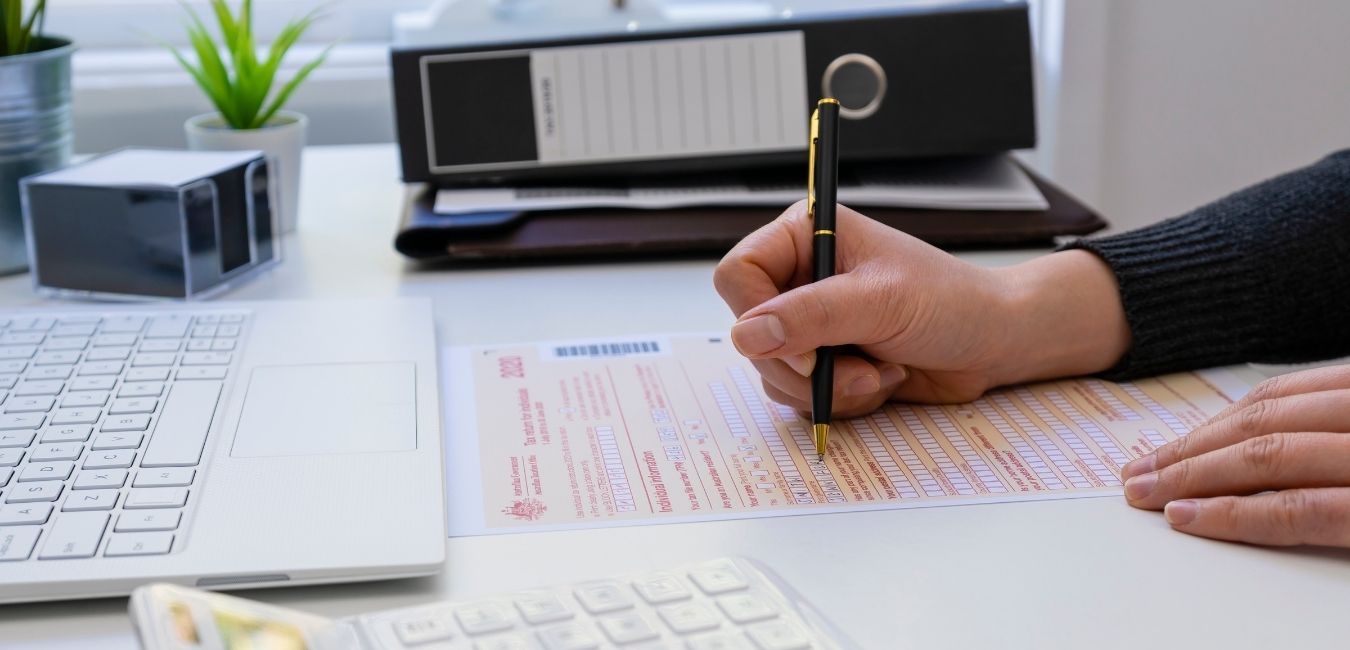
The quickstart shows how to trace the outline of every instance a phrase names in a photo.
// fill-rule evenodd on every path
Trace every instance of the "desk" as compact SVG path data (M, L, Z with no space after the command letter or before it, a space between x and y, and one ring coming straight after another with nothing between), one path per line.
M816 603L866 648L1141 648L1164 647L1287 648L1344 647L1350 637L1350 553L1318 550L1268 550L1203 540L1172 532L1158 514L1130 509L1119 497L886 511L450 539L446 572L434 578L248 592L246 596L331 617L452 598L463 598L735 554L764 560ZM393 146L314 148L306 153L299 237L289 242L281 266L227 295L226 299L323 298L422 296L434 299L441 342L465 344L665 331L703 331L729 327L733 320L712 289L710 260L443 272L415 270L394 253L390 244L402 195ZM0 646L67 648L135 648L123 599L0 607ZM42 305L24 275L0 280L0 306ZM1015 263L1037 254L1032 252L962 254L971 261L990 266Z

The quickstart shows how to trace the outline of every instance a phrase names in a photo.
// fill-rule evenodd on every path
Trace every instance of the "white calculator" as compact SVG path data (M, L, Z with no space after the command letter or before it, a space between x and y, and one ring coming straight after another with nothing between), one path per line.
M789 586L757 562L728 557L649 573L625 575L557 587L381 612L334 621L237 598L167 585L150 585L133 594L131 610L146 650L230 650L256 647L334 650L584 650L604 648L715 650L853 650L857 647Z

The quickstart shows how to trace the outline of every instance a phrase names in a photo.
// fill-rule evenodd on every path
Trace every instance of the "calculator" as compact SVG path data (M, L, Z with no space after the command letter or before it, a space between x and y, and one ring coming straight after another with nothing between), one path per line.
M787 584L762 564L742 558L723 558L654 571L460 601L452 601L362 615L334 621L237 598L166 585L145 586L133 595L132 612L146 650L204 650L267 647L326 650L587 650L603 648L709 650L856 650L857 646Z

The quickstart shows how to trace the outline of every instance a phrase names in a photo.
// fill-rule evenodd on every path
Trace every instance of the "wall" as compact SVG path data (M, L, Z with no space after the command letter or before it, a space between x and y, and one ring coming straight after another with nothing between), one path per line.
M1174 215L1266 177L1313 161L1328 152L1350 146L1350 1L1327 0L1064 0L1063 70L1050 171L1073 191L1097 206L1117 228L1135 227Z

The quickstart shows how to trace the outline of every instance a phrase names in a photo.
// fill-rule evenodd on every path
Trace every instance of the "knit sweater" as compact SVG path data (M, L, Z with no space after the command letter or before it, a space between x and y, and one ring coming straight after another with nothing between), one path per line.
M1260 183L1175 218L1139 230L1070 243L1062 248L1087 250L1102 258L1115 273L1133 342L1129 352L1105 376L1118 380L1197 368L1247 362L1296 363L1350 355L1350 152L1347 148L1312 165Z

